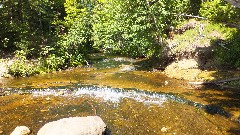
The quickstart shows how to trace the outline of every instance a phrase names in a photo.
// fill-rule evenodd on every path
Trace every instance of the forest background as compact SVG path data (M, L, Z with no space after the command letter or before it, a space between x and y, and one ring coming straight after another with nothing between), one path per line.
M14 63L8 67L8 73L14 76L29 76L43 72L49 72L83 65L89 63L88 54L98 52L114 54L127 56L135 58L146 58L151 59L156 58L163 61L164 47L167 43L171 26L176 27L188 19L185 15L198 16L204 17L205 19L222 27L228 27L224 24L230 24L238 27L240 24L240 9L223 0L50 0L0 0L0 53L2 58L8 58L14 56ZM220 47L216 53L216 57L221 57L221 63L235 69L240 67L240 33L238 29L227 34L227 38L233 40L227 50Z

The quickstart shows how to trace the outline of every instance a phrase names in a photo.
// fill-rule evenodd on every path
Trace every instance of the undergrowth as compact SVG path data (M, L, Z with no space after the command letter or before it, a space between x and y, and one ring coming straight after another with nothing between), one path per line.
M207 49L212 49L214 55L214 59L217 59L220 64L222 65L231 66L230 68L235 68L240 67L240 38L240 34L239 29L231 27L229 27L221 23L216 23L205 20L201 20L203 21L196 21L196 27L192 29L188 30L187 30L182 34L175 34L174 39L169 43L171 44L175 44L175 46L173 50L175 53L188 52L196 52L200 47L202 50ZM203 27L202 35L200 35L199 30L200 23ZM183 22L183 23L177 27L180 27L186 24L191 21L191 20ZM219 43L220 39L223 43L223 46Z
M16 55L14 59L14 63L8 67L8 73L15 77L27 77L33 75L38 74L43 71L40 68L39 64L38 64L35 62L28 60L27 59L25 55L27 55L23 52L25 51L17 51Z

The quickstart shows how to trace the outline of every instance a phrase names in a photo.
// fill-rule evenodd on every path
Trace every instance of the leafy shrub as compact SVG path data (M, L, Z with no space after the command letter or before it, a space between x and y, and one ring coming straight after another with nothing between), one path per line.
M46 58L42 60L42 66L47 69L47 72L58 70L62 68L64 64L64 59L60 57L58 57L54 54L49 55L47 58Z
M239 8L235 8L227 2L223 0L210 0L206 2L204 2L203 1L202 6L200 10L200 14L205 17L213 21L221 22L225 22L238 23L239 25L240 21L240 10Z
M64 4L65 9L67 16L63 19L66 19L64 21L60 22L63 26L61 27L64 28L63 33L59 34L59 39L55 46L53 48L51 52L52 55L48 57L48 60L46 60L45 64L48 68L53 69L65 68L69 66L77 66L82 65L85 61L85 57L87 53L91 48L92 42L92 30L91 19L92 13L89 11L91 10L89 6L90 2L90 1L67 0L66 0ZM59 60L59 63L55 63L58 62Z
M202 3L202 6L200 10L201 15L208 18L208 19L216 22L225 23L234 23L232 24L240 25L240 8L235 8L227 2L223 0L209 0L209 1ZM222 34L226 36L226 41L230 40L234 40L233 42L227 45L228 50L222 47L219 47L217 50L216 55L221 64L232 68L236 68L240 66L240 62L239 58L240 52L240 48L239 44L240 40L239 36L240 34L239 30L235 30L235 32L231 32L229 30L227 31L223 31ZM231 33L227 35L226 34L230 32Z
M240 58L239 60L240 52L240 45L239 47L240 39L240 32L239 30L235 28L227 27L221 24L218 24L214 23L216 24L211 24L211 27L206 27L205 31L207 32L206 35L210 32L208 31L216 31L220 32L221 37L211 37L211 38L213 42L214 40L213 45L216 45L215 53L215 57L218 61L218 62L222 67L229 68L236 68L240 67ZM223 40L222 45L221 45L220 41Z
M231 42L231 43L225 46L230 50L228 50L222 47L219 47L217 51L217 56L221 63L221 64L226 66L230 68L239 68L240 66L240 58L239 60L240 53L240 49L239 42L240 44L240 39L239 34L240 36L240 31L236 31L227 39L226 40L226 41L230 40L234 40L229 42Z
M16 77L23 77L30 76L35 74L39 74L40 72L39 67L36 65L32 63L28 60L27 61L25 54L27 54L23 51L17 51L15 60L13 64L8 67L8 73Z

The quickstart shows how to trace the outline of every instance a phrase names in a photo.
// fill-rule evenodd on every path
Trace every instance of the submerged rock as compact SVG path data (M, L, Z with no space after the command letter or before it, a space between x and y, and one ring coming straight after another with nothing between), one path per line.
M120 71L131 71L135 70L135 67L132 65L121 65L120 67Z
M56 121L50 122L46 124L38 131L37 135L100 135L104 134L104 133L106 129L106 125L100 117L96 116L88 116L86 117L76 117L64 118Z
M17 126L14 130L10 135L29 135L30 133L30 129L28 127L24 126Z
M0 96L5 96L5 92L3 88L2 90L0 87Z
M162 132L167 132L168 128L164 127L162 128L161 129Z

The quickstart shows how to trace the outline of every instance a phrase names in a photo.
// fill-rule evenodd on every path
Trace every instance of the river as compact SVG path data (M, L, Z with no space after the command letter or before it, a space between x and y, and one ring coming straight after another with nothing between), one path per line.
M129 58L97 55L93 57L93 62L88 66L34 76L27 78L3 79L0 86L1 90L0 105L0 134L9 134L16 126L25 125L32 129L33 134L36 134L40 127L48 122L62 118L80 116L97 115L101 117L107 125L111 134L116 134L123 135L127 134L146 135L172 134L207 135L211 134L215 135L226 134L236 134L240 133L239 117L240 115L240 97L239 90L233 89L224 89L217 87L190 87L185 81L167 77L163 72L156 70L149 70L142 68L143 60L137 60Z

